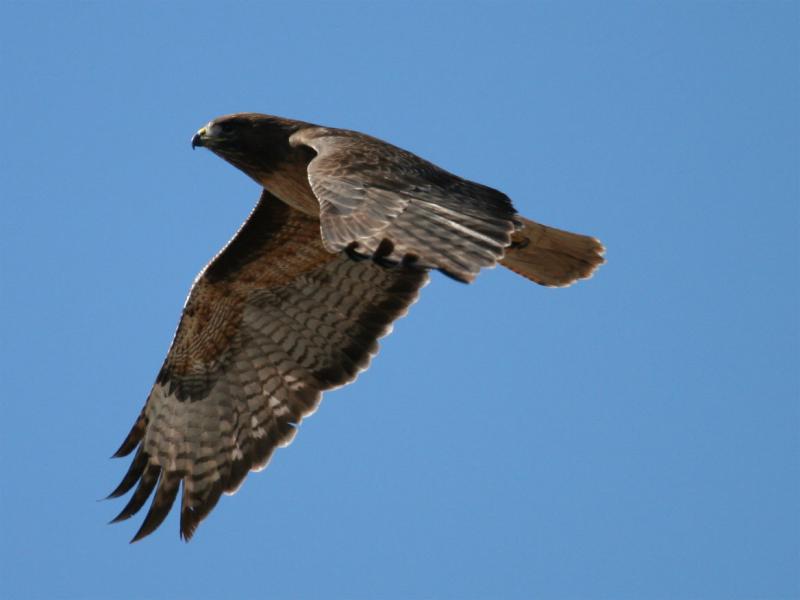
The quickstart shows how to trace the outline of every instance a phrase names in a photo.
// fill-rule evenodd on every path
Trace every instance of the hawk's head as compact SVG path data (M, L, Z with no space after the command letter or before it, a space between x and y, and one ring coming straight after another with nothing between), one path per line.
M273 116L255 113L237 113L216 118L200 129L192 138L191 143L193 148L198 146L205 147L257 180L263 179L263 175L276 169L293 151L289 144L289 138L295 131L308 124Z

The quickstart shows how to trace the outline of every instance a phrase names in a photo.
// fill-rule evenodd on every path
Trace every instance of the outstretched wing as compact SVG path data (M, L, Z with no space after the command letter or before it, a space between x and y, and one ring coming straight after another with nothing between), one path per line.
M114 521L124 520L139 511L155 488L155 497L134 542L157 529L168 513L182 484L180 532L188 540L223 492L234 493L249 471L265 467L274 449L291 441L302 418L316 410L322 391L352 381L378 350L377 339L389 332L392 322L408 310L428 276L423 270L407 266L385 269L371 261L353 261L344 254L333 255L321 245L318 220L296 211L265 191L255 209L234 238L198 277L187 300L174 341L140 416L115 456L123 456L137 450L126 476L110 497L117 497L137 486L128 503Z
M317 153L308 166L309 183L320 204L320 218L323 243L331 252L349 248L357 252L395 262L412 261L426 268L437 268L459 280L471 282L482 267L493 265L501 258L515 228L515 211L508 197L496 190L458 177L408 152L377 139L357 132L312 126L299 130L290 137L290 145L311 147Z

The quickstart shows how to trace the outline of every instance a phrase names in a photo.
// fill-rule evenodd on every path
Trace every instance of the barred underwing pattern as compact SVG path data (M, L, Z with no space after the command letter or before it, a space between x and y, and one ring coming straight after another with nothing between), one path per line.
M187 540L224 493L234 493L249 471L264 468L276 448L290 443L302 418L316 410L322 391L351 382L378 351L377 339L389 332L393 321L404 314L428 278L426 271L410 266L387 268L372 261L354 261L345 254L331 254L320 244L319 221L295 210L264 192L258 205L235 237L198 277L189 296L173 343L141 414L116 456L136 452L128 472L111 496L117 497L137 486L128 503L114 521L124 520L139 511L155 489L154 499L134 542L155 530L166 517L182 485L180 533Z

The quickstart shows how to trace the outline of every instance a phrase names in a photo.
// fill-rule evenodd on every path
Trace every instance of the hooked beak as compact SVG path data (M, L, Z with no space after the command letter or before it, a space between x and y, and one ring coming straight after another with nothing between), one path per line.
M196 133L195 133L191 140L191 145L193 150L196 146L204 147L204 137L206 133L206 128L202 128Z

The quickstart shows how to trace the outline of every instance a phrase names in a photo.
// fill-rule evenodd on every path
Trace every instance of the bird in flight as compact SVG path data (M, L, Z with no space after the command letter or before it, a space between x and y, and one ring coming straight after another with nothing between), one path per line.
M433 269L469 284L482 269L498 263L540 285L561 287L590 276L603 261L604 247L597 239L538 224L519 215L506 194L455 175L403 149L362 133L261 114L243 113L216 118L200 129L191 140L192 147L205 147L252 178L263 188L259 201L237 233L198 275L187 298L172 344L144 406L115 457L136 453L125 476L109 497L118 497L136 488L114 523L135 515L156 490L149 509L132 542L149 535L164 521L181 487L180 534L187 542L224 493L234 494L249 471L265 468L275 448L289 444L303 418L315 411L323 391L352 382L378 351L378 339L390 332L392 322L406 313Z

